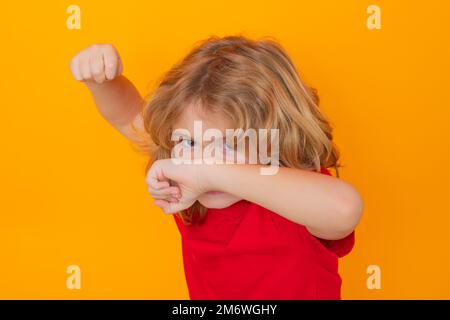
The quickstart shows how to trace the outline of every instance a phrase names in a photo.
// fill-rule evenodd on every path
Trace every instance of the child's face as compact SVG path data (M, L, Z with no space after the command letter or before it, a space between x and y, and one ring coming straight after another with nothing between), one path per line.
M174 125L173 130L182 129L189 131L189 135L180 136L175 143L182 152L175 153L174 157L186 159L205 159L205 157L211 159L225 158L226 153L229 152L232 147L226 144L226 129L234 129L233 124L227 118L220 114L202 113L196 105L191 104L186 108L181 116ZM242 199L231 194L215 191L211 191L201 195L198 200L202 205L208 208L225 208ZM223 139L223 145L221 150L216 145L211 149L207 149L215 144L211 142L216 138L207 135L208 132L212 133L211 129L219 130ZM236 153L236 159L246 162L246 156L240 153ZM201 121L201 129L199 126L199 121Z

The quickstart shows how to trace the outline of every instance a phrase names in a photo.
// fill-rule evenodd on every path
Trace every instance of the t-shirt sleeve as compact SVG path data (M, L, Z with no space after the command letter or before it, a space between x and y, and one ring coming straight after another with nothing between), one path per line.
M183 235L184 231L184 226L181 218L178 213L174 213L176 214L173 214L174 220L181 235Z
M335 240L329 240L323 239L316 237L327 249L333 252L339 257L343 257L351 252L354 246L355 242L355 230L353 230L352 233L341 239Z
M346 255L351 252L354 246L355 242L355 232L353 229L352 233L341 239L335 240L329 240L323 239L316 237L327 249L335 253L338 257L342 257ZM325 167L321 167L321 172L322 174L331 175L330 171L326 168Z

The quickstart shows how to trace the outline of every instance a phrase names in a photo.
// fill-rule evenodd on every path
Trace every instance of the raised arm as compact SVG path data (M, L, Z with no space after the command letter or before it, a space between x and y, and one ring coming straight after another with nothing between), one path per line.
M71 70L75 79L85 83L93 97L99 112L109 123L127 138L132 141L136 139L131 124L141 131L143 127L140 112L145 102L136 88L127 78L122 75L123 66L119 55L116 49L111 44L94 44L75 55L70 63Z

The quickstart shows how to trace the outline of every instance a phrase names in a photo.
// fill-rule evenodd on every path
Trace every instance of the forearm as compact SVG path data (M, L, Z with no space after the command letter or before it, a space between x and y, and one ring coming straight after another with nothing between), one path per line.
M98 110L103 117L114 127L127 136L130 135L129 126L135 119L142 109L144 101L135 86L125 77L121 75L109 81L101 83L97 83L94 81L87 81L85 82L93 97Z
M330 239L342 238L353 230L359 220L362 209L362 200L358 193L351 185L337 178L304 170L289 168L280 168L275 175L260 175L260 165L246 165L234 164L232 165L214 165L208 166L208 185L211 190L217 190L233 194L237 196L260 205L292 221L306 226L318 236Z

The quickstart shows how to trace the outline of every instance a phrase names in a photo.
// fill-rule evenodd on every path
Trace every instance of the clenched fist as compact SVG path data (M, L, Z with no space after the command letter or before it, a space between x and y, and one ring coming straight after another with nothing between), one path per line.
M108 80L112 80L121 74L123 69L122 63L119 55L116 49L110 44L94 44L75 55L70 62L71 71L75 79L79 81L94 81L97 83L102 83Z
M170 159L162 159L154 162L147 174L146 181L148 185L148 189L153 198L155 199L154 204L159 207L167 214L175 213L188 208L193 205L199 196L205 192L209 191L209 187L207 179L206 165L198 164L176 164ZM176 185L170 185L171 181Z

